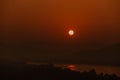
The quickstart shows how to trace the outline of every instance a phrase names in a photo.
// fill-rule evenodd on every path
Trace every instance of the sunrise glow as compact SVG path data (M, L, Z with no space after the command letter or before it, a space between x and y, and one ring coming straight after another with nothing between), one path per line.
M73 30L69 30L68 34L71 36L74 35L74 31Z

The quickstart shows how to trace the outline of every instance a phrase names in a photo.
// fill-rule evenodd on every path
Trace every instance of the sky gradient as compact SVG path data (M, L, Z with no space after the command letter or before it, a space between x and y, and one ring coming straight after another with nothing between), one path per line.
M120 47L120 4L119 6L120 2L119 0L1 0L0 3L0 12L1 10L0 17L0 33L1 59L25 60L36 61L42 61L59 62L74 63L107 64L113 65L115 64L119 65ZM74 29L75 33L74 37L69 37L67 33L69 29Z

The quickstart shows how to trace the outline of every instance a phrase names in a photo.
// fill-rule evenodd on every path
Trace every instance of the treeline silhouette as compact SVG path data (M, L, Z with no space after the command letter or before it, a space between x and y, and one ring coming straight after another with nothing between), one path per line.
M97 74L95 70L94 69L89 71L85 71L83 72L70 70L69 68L64 68L64 69L61 67L55 67L53 64L39 65L26 64L20 63L22 64L12 63L13 64L9 63L5 64L4 63L0 65L0 80L120 80L120 76L119 78L118 76L114 74L110 75L101 73L102 74Z

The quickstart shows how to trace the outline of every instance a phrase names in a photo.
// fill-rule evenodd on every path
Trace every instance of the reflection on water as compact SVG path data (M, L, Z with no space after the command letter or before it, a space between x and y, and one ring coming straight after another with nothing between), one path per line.
M76 66L74 65L68 65L67 68L69 68L69 69L74 71L78 70Z
M65 68L69 68L70 70L84 72L85 71L89 71L93 69L96 69L94 70L98 73L97 74L103 73L106 74L104 73L111 74L117 74L115 75L120 76L120 67L114 66L105 66L91 65L81 65L67 64L54 64L54 66L59 67ZM32 64L37 65L46 64L48 63L33 63L30 62L26 64Z
M115 74L119 76L120 76L120 67L110 66L100 66L94 65L96 66L92 65L75 65L71 64L73 65L69 64L58 64L55 66L59 66L65 68L69 68L71 70L76 70L81 72L86 71L90 71L91 69L95 69L97 73L97 74L104 73L111 74Z

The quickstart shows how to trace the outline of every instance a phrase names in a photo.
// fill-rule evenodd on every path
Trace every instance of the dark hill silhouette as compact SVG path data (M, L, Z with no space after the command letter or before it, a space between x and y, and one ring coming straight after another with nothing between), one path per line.
M1 64L0 69L0 80L10 80L8 79L13 80L120 80L120 77L116 76L115 74L111 75L100 73L102 74L96 74L96 71L94 69L87 72L86 71L82 72L77 71L73 71L67 68L56 67L52 64L40 65L30 65L22 63L20 64L11 63L9 64Z

